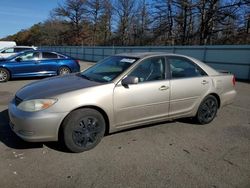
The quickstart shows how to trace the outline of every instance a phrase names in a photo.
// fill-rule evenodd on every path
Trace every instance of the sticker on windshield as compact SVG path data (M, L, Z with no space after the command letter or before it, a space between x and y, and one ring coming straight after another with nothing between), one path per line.
M109 76L104 76L103 79L107 81L111 81L112 78L108 77Z
M133 63L137 60L135 59L124 58L119 61L121 62L129 63Z

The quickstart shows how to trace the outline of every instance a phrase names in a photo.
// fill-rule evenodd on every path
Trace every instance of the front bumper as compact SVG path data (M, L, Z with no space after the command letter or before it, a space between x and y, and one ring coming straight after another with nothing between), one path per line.
M13 101L9 104L8 111L9 111L10 125L11 129L21 138L26 141L32 142L49 141L56 141L58 140L58 136L59 128L64 118L67 114L66 112L62 113L53 113L46 110L44 110L36 112L26 112L19 110L16 106Z

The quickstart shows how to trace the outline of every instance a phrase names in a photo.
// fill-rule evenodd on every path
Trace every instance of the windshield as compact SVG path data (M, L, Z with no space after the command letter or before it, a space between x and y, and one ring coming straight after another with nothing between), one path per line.
M25 50L21 52L19 52L10 56L4 59L8 60L11 60L16 58L25 53L29 52L33 52L35 50Z
M6 59L10 60L15 58L19 56L21 54L16 54L12 55L6 58Z
M23 54L23 52L19 52L21 53L14 54L4 59L8 60L11 60L16 58L22 54Z
M134 63L138 60L138 58L121 56L112 56L105 59L81 73L80 74L83 78L94 81L99 82L109 82L113 80L128 68Z

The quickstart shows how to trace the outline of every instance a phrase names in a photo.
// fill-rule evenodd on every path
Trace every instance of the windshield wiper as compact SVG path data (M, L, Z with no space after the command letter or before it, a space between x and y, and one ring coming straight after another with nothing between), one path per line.
M95 80L85 75L81 74L80 75L81 77L88 80L92 81L96 81Z
M80 74L81 77L85 79L90 80L90 78L84 75Z

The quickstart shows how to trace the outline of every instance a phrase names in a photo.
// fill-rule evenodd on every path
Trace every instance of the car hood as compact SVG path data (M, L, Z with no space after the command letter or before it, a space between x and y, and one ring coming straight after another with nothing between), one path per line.
M79 74L71 74L63 76L59 76L45 79L29 84L20 89L16 94L16 96L23 100L38 99L54 97L61 94L82 89L99 85L101 85L101 83L96 82L84 79Z

